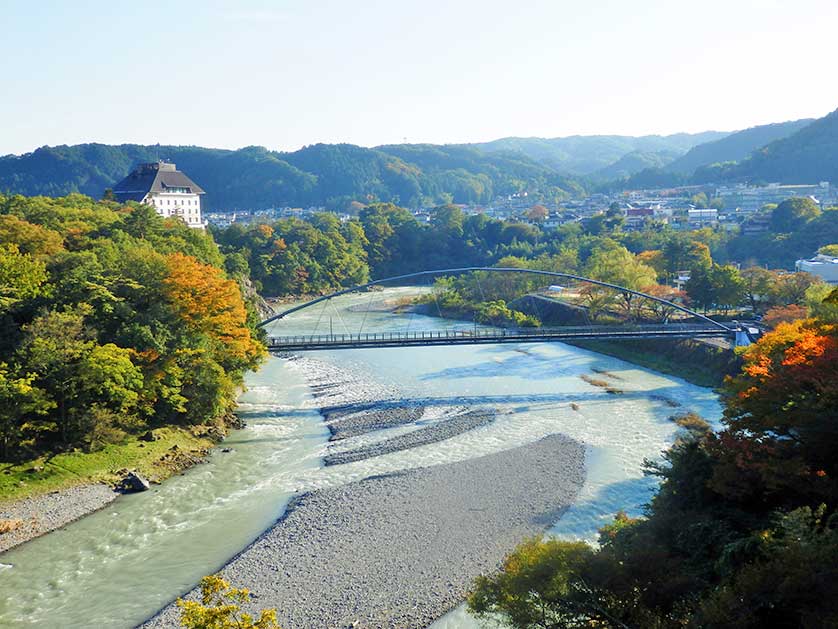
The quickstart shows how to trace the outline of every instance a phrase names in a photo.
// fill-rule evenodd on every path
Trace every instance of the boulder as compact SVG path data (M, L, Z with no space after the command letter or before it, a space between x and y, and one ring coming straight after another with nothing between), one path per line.
M121 491L128 492L138 492L147 491L150 487L149 481L139 474L135 472L129 472L120 482L118 487Z
M158 438L153 432L149 430L142 435L138 438L140 441L151 442L158 440Z

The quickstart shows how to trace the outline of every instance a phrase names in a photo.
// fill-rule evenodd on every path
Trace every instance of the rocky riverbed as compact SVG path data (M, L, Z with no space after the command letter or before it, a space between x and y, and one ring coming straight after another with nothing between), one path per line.
M221 570L230 583L252 590L255 608L276 607L281 626L290 629L361 627L414 628L425 626L462 601L476 575L496 570L505 556L523 539L547 529L573 501L584 481L584 446L562 435L552 435L531 444L460 462L401 471L307 492L294 499L282 519ZM398 388L377 381L349 365L340 367L307 357L293 358L293 365L305 375L332 435L324 459L326 465L347 464L448 439L489 424L496 418L496 409L461 406L443 408L404 404ZM151 627L177 626L177 609L172 604L144 626Z
M347 451L330 453L323 458L326 466L349 463L442 441L490 423L494 420L496 412L490 409L486 410L475 409L452 415L437 421L431 425L394 437Z
M0 534L0 553L15 546L62 527L77 519L102 508L117 498L119 494L106 485L95 484L74 487L34 497L22 499L5 505L0 505L0 524L6 523L3 527L11 530Z
M501 559L524 539L549 527L574 500L584 480L584 446L568 438L555 434L528 445L466 461L405 471L304 494L294 501L283 518L222 570L222 575L237 586L249 588L254 595L254 608L277 607L280 624L287 629L318 629L352 627L413 629L425 626L462 600L475 576L498 569ZM171 605L143 627L177 627L177 609Z

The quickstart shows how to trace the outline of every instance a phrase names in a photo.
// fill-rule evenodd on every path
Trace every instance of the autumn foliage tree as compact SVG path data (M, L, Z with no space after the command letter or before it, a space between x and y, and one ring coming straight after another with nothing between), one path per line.
M200 262L194 258L180 253L173 253L167 257L168 275L164 281L166 293L172 307L189 331L207 339L213 348L221 366L229 370L237 370L253 368L264 354L264 347L254 340L247 326L247 313L240 289L236 282L225 277L221 269Z
M119 205L74 195L59 199L0 196L0 459L17 460L51 451L72 448L95 449L124 440L129 434L174 423L217 423L229 414L245 371L256 366L264 354L252 313L245 303L239 283L227 277L223 269L247 267L238 257L230 266L210 236L175 219L162 219L152 208L138 204Z
M505 560L503 574L478 579L469 600L470 610L480 615L498 616L517 629L603 627L654 627L660 629L687 627L745 628L778 627L835 627L838 622L838 429L838 325L832 320L808 319L781 324L743 352L743 371L725 384L723 431L699 431L676 442L659 462L648 462L648 472L660 478L661 486L647 507L643 518L631 520L619 515L613 524L602 529L597 550L554 539L526 542Z

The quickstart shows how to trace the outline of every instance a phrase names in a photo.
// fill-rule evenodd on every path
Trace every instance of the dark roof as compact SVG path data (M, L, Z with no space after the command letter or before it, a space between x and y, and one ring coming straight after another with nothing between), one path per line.
M164 193L170 188L185 188L194 194L204 194L204 190L183 173L176 170L175 165L162 162L140 164L126 177L114 186L113 191L114 196L119 202L134 201L140 202L148 193Z

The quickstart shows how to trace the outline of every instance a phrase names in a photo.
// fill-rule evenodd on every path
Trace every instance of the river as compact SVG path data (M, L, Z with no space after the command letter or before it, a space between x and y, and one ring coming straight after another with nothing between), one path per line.
M654 488L654 480L642 475L643 458L656 457L673 439L677 428L667 418L674 410L663 398L717 421L721 411L714 392L615 359L561 344L534 344L354 350L311 353L311 357L366 375L408 398L437 408L453 405L490 405L502 411L494 423L436 444L345 465L322 467L328 436L309 388L293 362L271 357L259 372L247 375L248 391L240 398L240 413L248 427L232 433L223 445L233 452L214 451L205 463L142 494L124 496L99 512L0 556L0 627L130 627L142 621L243 549L282 514L288 501L296 492L353 481L373 474L467 459L525 444L552 433L562 432L587 445L587 479L577 502L552 529L553 533L567 538L593 540L597 529L620 508L636 515ZM390 289L383 293L342 297L338 303L302 311L277 324L275 333L346 331L397 329L439 329L466 324L409 314L393 314L382 308L368 313L365 306L406 295L407 289ZM625 393L613 396L579 378L605 369ZM460 608L433 624L434 629L464 629L479 626Z

